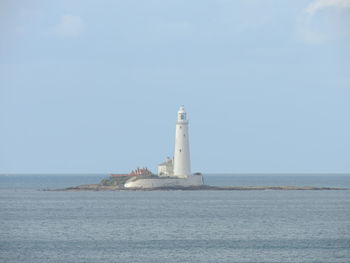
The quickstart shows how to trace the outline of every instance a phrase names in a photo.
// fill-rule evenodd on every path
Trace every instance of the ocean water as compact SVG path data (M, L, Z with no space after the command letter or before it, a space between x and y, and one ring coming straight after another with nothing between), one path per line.
M344 262L350 263L350 190L330 191L146 191L85 192L61 192L39 191L37 189L58 188L85 183L93 183L99 181L105 175L11 175L0 177L0 262L183 262ZM204 180L210 185L300 185L350 187L350 176L330 175L295 176L291 175L276 176L266 175L207 175Z

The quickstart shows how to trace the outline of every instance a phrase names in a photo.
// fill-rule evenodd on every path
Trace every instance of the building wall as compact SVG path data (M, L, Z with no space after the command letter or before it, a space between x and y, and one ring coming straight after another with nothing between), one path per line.
M203 185L203 176L201 175L191 175L186 178L174 178L152 179L147 179L131 180L127 181L124 187L129 188L147 188L168 187L181 187L198 186Z
M158 166L158 176L165 177L169 176L173 176L174 175L173 172L174 168L173 167L173 160L171 159L166 159L168 160L164 163Z
M188 123L187 121L177 122L176 127L175 152L174 153L174 175L180 177L185 177L191 174L190 159L189 139L188 128Z

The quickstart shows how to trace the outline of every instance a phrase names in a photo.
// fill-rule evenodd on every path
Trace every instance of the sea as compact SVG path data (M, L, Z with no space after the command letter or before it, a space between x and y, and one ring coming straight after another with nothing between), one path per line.
M350 190L261 190L239 191L111 191L102 192L94 191L79 192L43 191L45 189L56 189L83 184L96 183L107 176L103 174L85 175L0 175L0 262L9 263L28 262L89 262L93 263L116 262L126 263L133 262L228 262L261 263L265 262L350 263ZM350 188L350 175L324 174L303 175L269 174L254 175L204 174L204 181L210 185L255 186L277 186L282 185L336 187Z

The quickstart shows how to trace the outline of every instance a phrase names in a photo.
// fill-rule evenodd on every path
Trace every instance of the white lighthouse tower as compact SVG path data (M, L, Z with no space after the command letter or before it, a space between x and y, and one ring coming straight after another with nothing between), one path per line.
M124 185L125 188L138 188L145 189L160 188L164 187L167 188L176 187L174 188L183 187L198 187L204 185L202 174L199 173L191 174L190 159L188 128L188 122L185 109L182 105L178 112L177 118L175 148L174 158L167 158L165 162L161 163L158 167L158 177L151 176L149 177L143 177L135 176L128 180Z
M175 146L174 161L174 176L182 178L185 178L191 175L190 156L189 141L188 128L188 124L187 115L184 106L181 106L179 110L177 115L176 132Z

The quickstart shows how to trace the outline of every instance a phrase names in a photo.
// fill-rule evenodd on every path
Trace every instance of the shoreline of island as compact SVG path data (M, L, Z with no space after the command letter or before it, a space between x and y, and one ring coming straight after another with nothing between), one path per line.
M161 187L147 188L130 188L111 186L105 186L98 184L86 184L73 187L69 187L61 189L40 189L43 191L64 191L68 192L81 191L172 191L176 190L189 191L199 191L203 190L222 191L235 191L270 190L349 190L349 188L333 187L325 187L303 186L212 186L208 185L194 186L189 186L185 187L181 186Z

